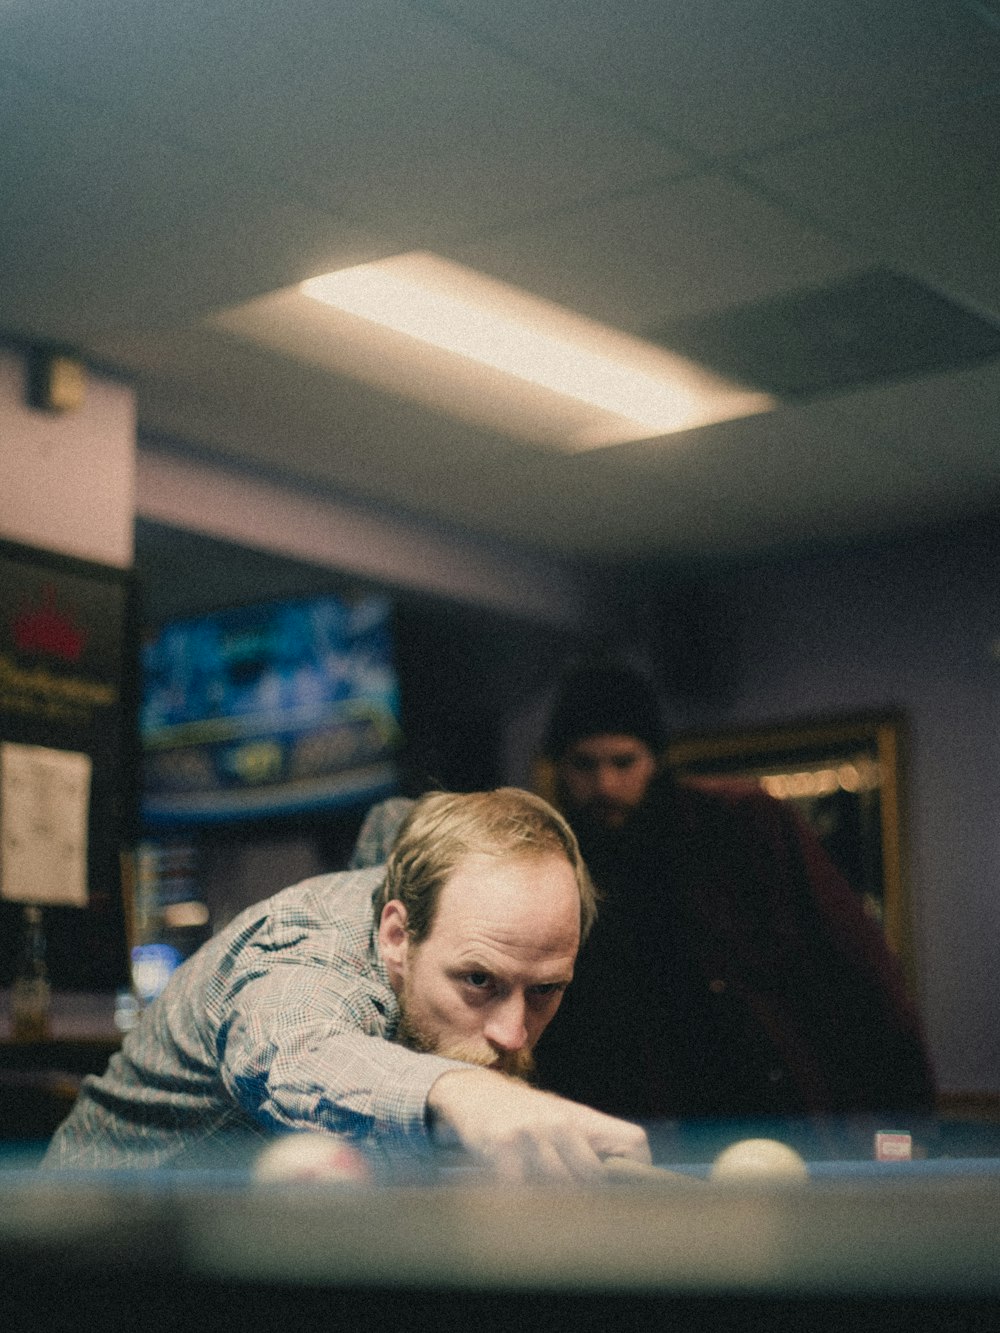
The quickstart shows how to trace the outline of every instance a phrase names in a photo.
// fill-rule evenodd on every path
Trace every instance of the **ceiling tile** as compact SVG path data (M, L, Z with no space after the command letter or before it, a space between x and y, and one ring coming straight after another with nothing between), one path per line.
M152 6L145 0L15 0L0 7L0 253L4 268L0 332L75 341L86 359L134 378L142 432L310 487L569 555L674 556L763 549L784 541L866 534L996 505L1000 495L995 429L1000 403L995 364L819 397L797 409L579 458L556 457L198 326L203 317L332 268L422 246L632 333L809 288L882 264L995 315L1000 307L998 121L1000 106L1000 9L970 0L770 0L628 0L617 6L587 0L183 0Z
M447 256L629 332L643 333L667 321L755 299L772 292L824 281L849 272L856 264L852 252L768 202L761 194L713 175L622 193L613 199L577 208L477 243L442 247Z
M339 219L262 189L237 171L220 169L194 151L155 141L141 141L108 114L48 95L12 76L3 80L0 101L0 227L5 265L3 327L30 333L44 328L65 338L78 338L101 327L153 326L191 318L209 308L298 280L317 271L382 255L369 236Z
M493 40L610 105L626 108L648 125L658 127L674 145L710 155L743 153L859 120L866 121L974 90L1000 78L1000 30L972 5L942 3L936 0L770 0L766 5L720 0L633 0L615 6L599 0L539 4L536 0L444 0L430 7L445 10L459 22L490 34Z
M196 147L228 171L243 171L265 188L289 190L313 206L344 212L412 245L423 242L430 228L451 234L483 225L491 227L595 193L683 169L685 162L655 136L637 129L618 111L596 107L516 61L473 42L436 19L392 0L322 6L218 3L206 7L195 28L188 7L140 5L127 0L110 0L98 11L75 3L0 15L0 50L7 40L6 55L57 90L115 111L130 131L158 142Z
M755 164L749 173L794 208L872 260L912 271L956 296L979 302L1000 313L1000 253L997 234L1000 215L1000 96L990 96L918 118L857 131L773 155Z
M573 459L577 474L563 484L576 499L586 487L591 497L593 534L585 537L581 523L578 537L590 552L616 558L654 556L669 550L672 559L703 558L708 548L717 556L744 555L761 548L760 534L765 528L775 545L857 540L930 520L970 504L969 479L943 484L940 476L919 466L894 439L858 430L841 398L805 408L791 408L738 424L725 423L683 436Z
M908 276L887 268L867 269L838 281L727 308L706 316L671 322L655 333L662 345L733 380L783 398L801 399L858 386L923 375L1000 357L1000 324L973 312Z
M930 375L916 381L875 386L862 394L849 396L838 402L835 409L843 427L858 439L883 441L883 448L894 448L925 476L935 479L947 495L962 494L966 501L1000 495L1000 460L995 423L1000 421L1000 363L994 362L945 375Z

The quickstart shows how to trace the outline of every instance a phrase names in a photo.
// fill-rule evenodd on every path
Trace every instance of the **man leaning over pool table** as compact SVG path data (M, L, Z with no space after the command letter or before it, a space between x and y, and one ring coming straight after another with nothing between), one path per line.
M528 792L510 788L471 794L434 793L419 800L406 818L385 866L313 878L248 909L181 966L123 1043L103 1076L86 1078L73 1110L51 1140L44 1167L125 1168L241 1163L266 1137L288 1129L344 1134L374 1155L427 1155L438 1143L456 1147L505 1178L597 1176L608 1156L649 1162L649 1145L639 1127L528 1086L533 1047L558 1008L595 912L594 893L570 827L546 802Z

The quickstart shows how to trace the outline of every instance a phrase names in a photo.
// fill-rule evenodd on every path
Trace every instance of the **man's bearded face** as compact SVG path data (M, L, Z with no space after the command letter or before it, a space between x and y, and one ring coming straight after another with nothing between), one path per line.
M644 799L657 767L656 756L644 742L633 736L601 734L578 740L568 748L557 764L557 773L563 799L570 813L585 814L605 829L620 829Z
M419 944L406 934L406 908L397 900L384 907L379 928L379 946L400 1005L401 1017L396 1039L412 1047L526 1079L534 1069L531 1052L556 1011L572 976L580 935L581 904L576 872L566 855L548 850L501 856L469 854L460 861L441 888L431 929Z
M533 1080L535 1072L535 1060L530 1049L498 1052L483 1040L474 1038L453 1041L441 1040L422 1029L418 1021L412 1017L405 990L400 997L401 1015L396 1036L397 1041L413 1050L433 1054L485 1068L491 1068L503 1073L529 1082Z

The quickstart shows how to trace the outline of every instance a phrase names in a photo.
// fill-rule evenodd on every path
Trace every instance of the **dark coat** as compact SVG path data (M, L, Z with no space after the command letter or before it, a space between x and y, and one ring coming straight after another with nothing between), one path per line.
M578 961L575 979L537 1052L540 1085L614 1114L634 1119L795 1116L930 1113L935 1087L916 1012L882 932L792 808L754 788L660 781L626 827L614 834L576 822L584 854L603 898L597 924Z

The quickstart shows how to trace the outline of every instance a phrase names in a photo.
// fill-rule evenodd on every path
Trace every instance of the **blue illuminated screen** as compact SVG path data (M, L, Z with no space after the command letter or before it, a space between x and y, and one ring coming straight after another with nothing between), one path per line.
M143 647L143 679L140 722L143 753L143 815L146 825L192 824L285 814L368 802L397 791L401 740L399 688L393 660L392 604L385 596L368 596L355 601L327 596L265 603L167 623Z

